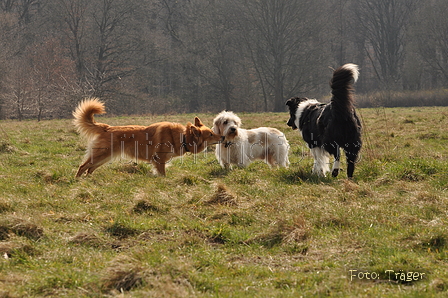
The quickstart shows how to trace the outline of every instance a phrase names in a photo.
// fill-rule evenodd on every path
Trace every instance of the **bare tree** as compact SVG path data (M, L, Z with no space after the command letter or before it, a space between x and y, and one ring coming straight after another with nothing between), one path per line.
M16 117L21 120L32 115L32 97L33 87L30 62L27 55L28 46L40 37L37 33L41 28L40 15L44 3L39 0L11 0L0 2L0 14L1 18L0 25L1 30L0 37L1 38L0 45L1 49L0 60L2 64L2 81L0 85L2 93L0 96L3 104L3 108L8 111L10 117Z
M363 75L356 89L364 91L410 89L445 86L448 79L448 27L444 13L448 8L446 1L438 0L220 0L0 0L0 111L2 117L41 118L50 114L59 115L83 96L100 96L109 101L108 106L115 113L215 111L222 108L252 111L284 111L284 99L293 96L318 96L328 93L329 66L336 67L349 61L361 65Z
M29 116L31 108L31 104L32 99L31 95L33 91L32 82L31 84L32 77L28 61L20 57L17 57L8 61L8 67L9 71L6 80L3 98L9 107L9 116L16 118L20 121Z
M93 1L81 0L55 0L53 10L60 14L55 17L62 26L56 29L65 33L65 42L71 53L72 58L75 62L80 84L85 90L86 94L101 96L109 94L116 89L120 80L132 73L137 65L132 63L136 54L138 36L135 32L136 25L133 21L134 2L121 0L97 0Z
M412 15L416 8L420 0L377 0L375 1L365 0L354 1L357 20L357 25L361 30L360 34L363 34L367 40L364 46L365 51L374 69L378 79L385 89L398 88L402 74L401 70L404 62L407 31Z
M132 7L131 2L119 0L99 0L98 5L94 8L93 18L95 26L94 38L95 38L93 53L94 55L89 67L93 79L91 83L95 95L102 95L109 90L114 88L114 83L134 70L134 67L129 63L130 59L134 53L135 47L132 43L132 39L127 38L131 33L133 29L130 25Z
M245 43L257 74L263 94L265 110L283 111L285 98L293 95L301 91L307 91L314 85L315 81L322 72L322 64L325 68L329 65L324 61L326 52L320 34L325 24L324 20L320 20L317 13L320 1L304 0L269 0L265 1L251 0L241 2L240 28L244 35ZM272 101L272 105L268 104Z
M445 87L448 80L448 20L446 17L446 13L448 10L448 1L436 0L434 1L427 1L424 6L420 9L417 17L415 26L413 27L414 39L417 45L419 53L425 63L428 67L432 76L432 83L433 87L438 87L437 81L441 78L444 83L440 85Z
M75 61L77 74L81 78L85 76L85 66L84 57L86 54L86 43L88 26L87 23L87 11L91 2L88 0L55 0L54 5L50 7L49 15L57 13L54 17L59 30L63 33L64 38L62 40L70 51L73 61Z
M211 90L217 96L213 96L208 100L213 102L216 110L224 108L228 110L232 109L232 93L235 87L236 63L238 61L237 38L235 23L232 13L232 7L229 7L229 3L203 1L191 6L192 15L189 15L191 24L194 24L193 29L186 31L188 37L188 41L183 43L189 54L194 59L195 63L193 67L204 83L209 86Z
M76 82L74 64L62 47L59 44L58 40L53 38L47 38L41 43L33 45L32 50L29 51L30 58L30 64L32 68L33 97L37 111L37 118L39 122L42 118L44 113L52 117L56 117L69 114L70 107L66 103L67 95L71 94L74 86L72 85ZM60 110L64 109L69 110L64 113Z

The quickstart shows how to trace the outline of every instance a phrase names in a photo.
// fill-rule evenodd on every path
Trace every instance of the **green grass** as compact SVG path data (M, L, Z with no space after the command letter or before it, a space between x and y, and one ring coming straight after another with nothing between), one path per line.
M362 156L352 181L346 179L345 170L338 179L317 177L311 174L313 160L298 133L286 127L287 113L267 114L240 114L245 128L272 126L285 132L291 145L290 156L291 166L287 169L271 169L259 161L244 169L222 170L216 160L212 149L193 158L190 154L175 160L167 170L167 177L154 177L150 166L123 160L102 166L92 176L75 179L74 175L84 155L85 144L75 132L70 120L0 122L0 297L159 297L444 297L448 289L448 160L448 108L443 108L360 109L364 127ZM96 118L100 121L115 125L134 124L146 125L163 120L185 123L193 120L194 114L144 117ZM386 270L423 273L423 280L409 281L385 274ZM351 272L377 272L379 280L361 280L351 277ZM201 115L202 121L210 126L214 115Z

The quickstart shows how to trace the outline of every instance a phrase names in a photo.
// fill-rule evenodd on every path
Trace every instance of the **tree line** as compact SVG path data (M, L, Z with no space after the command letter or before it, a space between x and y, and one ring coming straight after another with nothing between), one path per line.
M285 111L284 101L291 96L319 97L329 95L328 83L334 68L349 62L359 64L362 73L356 87L358 93L371 94L428 90L444 90L448 81L448 20L444 15L448 8L447 0L167 0L0 0L0 118L38 118L69 117L73 108L82 98L94 96L106 101L109 113L120 114L199 112L215 112L225 109L239 111ZM376 104L385 104L383 96Z

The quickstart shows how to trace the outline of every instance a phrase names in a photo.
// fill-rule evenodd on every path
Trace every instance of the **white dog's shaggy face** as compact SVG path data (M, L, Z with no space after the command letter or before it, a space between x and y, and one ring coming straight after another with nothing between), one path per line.
M223 111L214 118L213 125L213 129L214 133L221 135L225 137L225 141L232 141L238 134L238 130L242 123L240 118L232 112Z

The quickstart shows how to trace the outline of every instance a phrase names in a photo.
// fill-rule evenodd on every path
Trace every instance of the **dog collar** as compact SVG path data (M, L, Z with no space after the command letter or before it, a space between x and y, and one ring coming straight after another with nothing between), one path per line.
M234 143L231 142L229 141L224 143L224 147L227 148Z
M191 151L187 148L186 135L183 135L182 146L185 150L186 152L190 152Z

